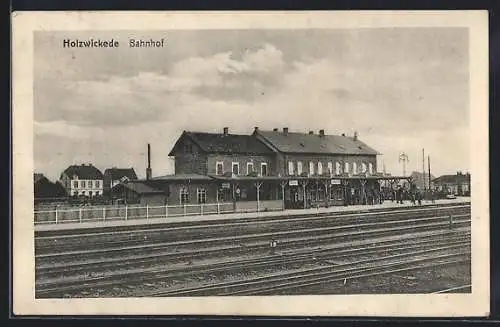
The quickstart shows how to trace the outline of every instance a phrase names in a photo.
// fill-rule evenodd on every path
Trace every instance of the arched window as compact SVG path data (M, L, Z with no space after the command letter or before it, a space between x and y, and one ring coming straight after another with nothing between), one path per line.
M366 163L362 163L362 173L366 173L367 171L367 167Z
M353 162L352 166L353 174L357 174L358 172L357 167L357 163L355 162Z
M350 172L349 167L350 169L349 164L348 162L347 162L346 161L344 169L344 173L349 173Z
M374 164L370 163L368 165L369 174L372 175L373 173L373 165Z
M290 175L290 176L294 175L294 163L291 161L289 161L288 164L288 175Z
M341 164L338 162L336 162L335 165L335 171L336 175L340 175L341 173Z
M311 176L314 175L314 163L311 161L309 164L309 173Z
M318 162L317 167L317 171L318 175L322 175L323 174L323 170L322 163L320 162Z
M328 174L331 175L333 174L333 164L332 162L328 162L327 164L328 170Z
M300 161L298 162L297 163L297 174L300 175L301 175L303 171L302 162Z

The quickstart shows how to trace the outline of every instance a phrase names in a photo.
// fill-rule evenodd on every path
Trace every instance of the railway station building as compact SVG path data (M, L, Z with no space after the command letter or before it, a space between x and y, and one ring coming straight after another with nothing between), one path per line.
M220 133L211 133L184 131L176 141L168 156L175 157L175 174L152 178L149 166L147 180L135 181L165 192L165 204L170 205L199 204L218 204L229 205L238 211L259 211L309 207L376 203L381 200L381 190L385 187L391 188L407 177L383 176L377 172L377 151L359 140L356 132L353 136L341 135L327 135L323 129L317 132L292 132L287 128L264 131L256 127L251 135L232 134L226 126Z

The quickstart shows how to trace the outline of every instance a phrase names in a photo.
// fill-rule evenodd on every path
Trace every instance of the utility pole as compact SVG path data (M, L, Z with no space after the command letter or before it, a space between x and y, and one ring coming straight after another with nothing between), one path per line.
M423 189L424 191L426 190L426 186L425 169L425 152L423 147L422 149L422 170L423 176L422 174L423 182Z
M431 171L430 160L430 156L428 156L428 184L430 190L431 188Z
M403 152L403 153L400 154L399 158L399 162L402 163L403 167L403 175L405 178L406 174L406 163L409 162L409 159L407 154Z

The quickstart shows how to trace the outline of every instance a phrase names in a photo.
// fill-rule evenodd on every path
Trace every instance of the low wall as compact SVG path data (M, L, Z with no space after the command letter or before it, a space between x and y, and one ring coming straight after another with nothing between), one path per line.
M254 212L258 210L259 211L271 211L282 210L283 208L283 201L281 200L267 200L263 201L259 201L259 208L257 202L258 201L244 201L236 202L236 211L239 212Z

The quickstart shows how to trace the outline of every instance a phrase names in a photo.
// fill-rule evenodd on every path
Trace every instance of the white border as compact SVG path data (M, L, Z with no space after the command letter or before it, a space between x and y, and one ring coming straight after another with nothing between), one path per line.
M13 25L13 202L13 306L15 314L51 315L86 314L150 315L159 314L260 315L315 316L332 315L355 316L406 316L411 317L434 316L483 316L489 313L489 216L488 139L488 11L402 11L398 12L382 11L359 11L355 12L205 12L180 12L174 13L154 12L15 12L12 17ZM278 29L320 28L439 27L468 27L470 34L470 68L471 93L470 102L471 114L472 230L472 294L402 295L277 296L273 297L223 297L151 299L145 298L107 299L34 300L34 285L33 194L32 178L33 164L33 120L33 31L65 31L88 30L159 30L182 29Z

